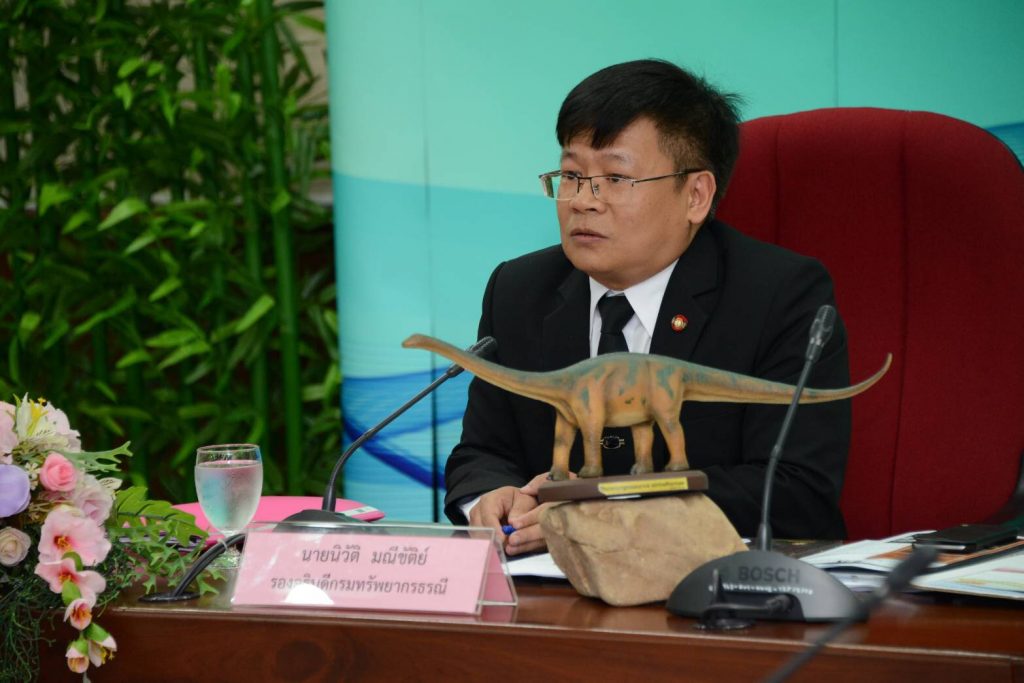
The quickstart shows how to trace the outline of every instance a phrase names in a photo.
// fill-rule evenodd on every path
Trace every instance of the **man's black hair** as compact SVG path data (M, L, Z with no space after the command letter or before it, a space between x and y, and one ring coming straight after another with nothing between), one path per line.
M558 142L563 147L580 134L591 133L591 147L599 149L613 143L622 130L642 116L651 119L659 131L663 150L676 162L678 171L688 167L708 168L715 175L717 187L712 206L712 213L726 190L739 150L738 106L741 101L737 95L719 92L703 79L667 61L648 59L618 64L602 69L583 80L568 94L559 112L556 129Z

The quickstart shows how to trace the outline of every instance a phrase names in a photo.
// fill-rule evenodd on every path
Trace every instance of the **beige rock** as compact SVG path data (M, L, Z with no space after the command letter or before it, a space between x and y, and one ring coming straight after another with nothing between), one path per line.
M583 595L598 597L611 605L626 606L666 600L678 583L693 570L710 560L746 549L739 535L717 505L700 492L631 500L571 502L551 507L542 512L541 523L550 552L575 589Z

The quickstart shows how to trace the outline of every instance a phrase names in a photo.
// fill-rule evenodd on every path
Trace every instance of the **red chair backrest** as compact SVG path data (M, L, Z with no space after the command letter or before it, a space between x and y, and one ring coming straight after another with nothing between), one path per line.
M838 307L847 325L852 377L857 382L879 367L888 351L895 357L887 378L853 402L853 434L842 501L850 538L872 537L984 519L1005 503L1016 485L1024 442L1024 177L1019 160L994 136L966 122L931 113L864 108L835 108L755 119L743 124L741 154L719 217L750 235L820 259L834 276Z

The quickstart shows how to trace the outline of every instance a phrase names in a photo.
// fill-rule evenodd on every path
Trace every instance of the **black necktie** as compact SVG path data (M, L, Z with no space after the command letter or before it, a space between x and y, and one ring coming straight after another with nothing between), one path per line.
M633 316L634 312L625 295L611 296L605 294L598 302L597 306L601 317L601 330L597 353L601 354L617 352L625 352L629 350L622 330Z
M598 354L629 351L622 329L633 316L634 312L625 295L611 296L605 294L598 302L597 306L601 317L601 330L598 347ZM631 433L629 428L606 428L601 439L604 466L608 473L626 473L633 454Z

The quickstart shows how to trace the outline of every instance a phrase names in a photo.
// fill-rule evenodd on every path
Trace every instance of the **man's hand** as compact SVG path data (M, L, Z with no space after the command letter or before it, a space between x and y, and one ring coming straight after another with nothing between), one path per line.
M548 479L548 475L544 473L535 477L518 491L521 496L528 497L534 501L533 507L525 510L519 514L509 514L508 523L516 529L508 538L506 544L506 553L510 555L522 554L545 549L546 543L540 525L540 518L542 511L556 503L537 504L536 499L540 485ZM576 478L575 474L570 472L570 478Z
M511 486L506 486L495 490L481 496L479 502L470 509L469 522L471 526L491 527L497 530L499 539L506 544L506 552L512 555L506 536L501 530L504 524L509 523L512 518L520 516L537 506L536 495L524 494L521 489Z

